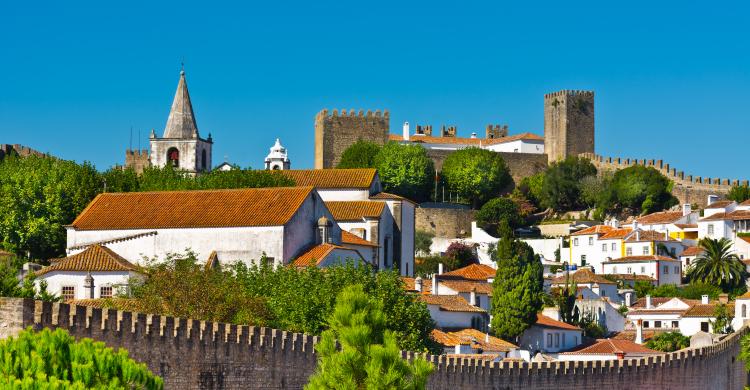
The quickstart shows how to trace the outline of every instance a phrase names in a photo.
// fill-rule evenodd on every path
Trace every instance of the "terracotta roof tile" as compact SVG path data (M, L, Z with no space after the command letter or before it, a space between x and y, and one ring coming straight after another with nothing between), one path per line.
M481 280L485 281L489 278L494 278L496 274L496 269L490 266L483 264L471 264L471 265L448 272L444 273L443 275L460 277L465 279L474 280Z
M470 305L464 298L458 295L433 295L419 295L420 299L429 305L435 305L439 306L440 310L455 312L475 312L486 313L486 311L478 307Z
M583 229L571 234L571 236L588 235L592 235L594 234L599 235L608 233L616 229L610 226L606 225L596 225Z
M719 304L718 302L715 302L707 304L695 304L683 314L683 317L713 317L714 312ZM727 304L727 309L731 316L734 312L734 304L732 303Z
M582 330L579 327L560 321L555 320L551 318L540 313L537 313L537 320L535 324L536 325L544 327L551 328L570 330Z
M750 199L744 201L739 204L741 206L750 206Z
M630 354L663 354L663 352L652 350L644 346L628 340L614 338L616 339L599 339L594 344L586 346L582 346L571 351L562 353L563 355L592 354L615 354L619 353Z
M683 217L682 211L662 211L653 213L637 218L636 217L636 221L640 224L659 224L672 223L678 220Z
M459 280L442 280L438 278L438 283L447 287L459 293L470 293L474 288L477 294L483 294L492 295L492 286L490 283L477 281Z
M665 233L660 232L651 230L640 230L629 236L626 240L626 242L636 242L659 241L676 241Z
M689 229L697 229L699 225L695 224L673 224L677 227L684 230Z
M120 256L110 249L99 245L94 245L81 252L61 259L55 259L50 266L45 267L35 273L39 276L50 272L57 271L94 272L127 271L137 271L138 267Z
M618 228L606 233L599 237L599 240L616 239L621 239L625 237L632 232L632 229L628 228Z
M291 264L293 267L305 267L318 265L325 260L328 255L334 250L337 249L349 252L353 260L357 260L364 261L361 256L356 250L328 243L324 243L313 247L306 252L296 258Z
M657 280L656 279L646 275L632 274L607 274L610 276L615 278L619 280L626 280L630 281L631 280L637 281L641 280L650 281L652 282Z
M673 297L651 297L653 307L659 306L673 299ZM630 307L633 309L640 309L646 307L646 298L642 297L637 299L635 303ZM679 298L688 305L701 302L698 300L691 300Z
M407 291L416 291L415 286L415 278L407 277L402 276L401 278L404 283L404 289ZM431 293L432 283L431 279L423 279L422 286L422 293L424 294Z
M704 209L712 209L725 208L733 203L734 203L734 201L728 200L718 200L720 201L716 201L711 204L706 206Z
M385 207L385 203L376 201L330 201L324 202L336 221L359 221L365 218L372 218L379 219L382 214Z
M592 272L591 270L584 268L577 271L569 273L570 282L580 284L591 284L595 283L602 284L617 284L603 277ZM555 277L551 280L551 284L562 284L566 283L567 277L564 273L563 275Z
M106 193L98 195L76 219L71 225L78 230L155 229L160 228L197 228L220 227L273 226L285 225L297 211L303 202L313 191L313 187L278 187L273 188L185 191L142 192L126 193Z
M680 255L681 257L684 256L697 256L703 253L704 249L700 247L696 246L691 246L693 247L689 247L683 251Z
M403 197L399 195L383 192L380 192L380 193L370 196L371 201L372 200L399 200L409 202L413 204L417 203L407 198Z
M346 244L362 246L378 247L378 245L364 239L354 234L344 230L342 230L342 237L341 235L342 244Z
M482 349L483 352L507 352L518 347L513 344L496 337L489 336L485 333L475 329L464 329L450 332L446 332L436 329L431 332L431 337L437 342L447 347L452 347L461 344L465 345L469 344L475 349ZM468 356L466 353L458 356Z
M699 221L706 221L729 220L750 220L750 210L736 210L732 212L721 212L717 213L705 218L704 218Z
M628 256L607 261L601 263L607 263L628 262L636 262L659 261L674 261L676 262L680 260L669 257L653 255L645 255L641 256Z
M342 189L347 188L370 189L378 171L373 168L359 168L357 169L325 169L303 170L284 170L278 171L282 174L293 179L297 186L310 186L322 189Z
M500 354L488 354L485 353L481 354L445 354L444 357L451 359L468 359L488 361L494 361L500 358Z

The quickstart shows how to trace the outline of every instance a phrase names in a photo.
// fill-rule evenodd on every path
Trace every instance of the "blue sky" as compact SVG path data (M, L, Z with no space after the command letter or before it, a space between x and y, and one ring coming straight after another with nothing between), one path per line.
M185 59L188 81L201 135L213 134L215 165L227 158L243 166L259 167L277 136L289 150L294 168L312 167L313 118L321 108L388 109L391 113L391 132L399 132L402 122L457 125L460 136L482 131L487 123L509 124L511 133L543 131L543 93L564 89L590 89L596 92L596 149L599 154L637 158L660 158L693 175L749 179L747 149L750 136L750 7L747 2L733 1L709 3L693 1L567 2L323 2L104 2L20 2L4 2L0 18L0 143L20 143L69 159L92 161L100 170L123 161L132 126L145 148L151 127L161 135L177 83L181 58Z

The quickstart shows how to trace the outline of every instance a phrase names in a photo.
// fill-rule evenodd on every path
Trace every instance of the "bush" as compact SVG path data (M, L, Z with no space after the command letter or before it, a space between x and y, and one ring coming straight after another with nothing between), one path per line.
M453 270L477 263L477 258L475 252L472 246L459 242L452 242L446 250L444 257L454 264L456 268L452 268Z
M431 250L430 249L434 235L432 233L419 230L415 230L415 254L419 255L426 256L430 255Z
M419 145L402 145L395 142L388 142L375 157L375 164L385 191L400 195L418 202L429 201L433 188L435 171L433 161L428 157L425 149Z
M538 208L544 207L543 187L544 183L545 172L539 172L537 174L523 178L516 188L530 201Z
M564 160L552 164L545 172L541 191L542 203L545 207L550 207L557 211L566 211L578 209L585 207L585 202L583 202L580 195L581 191L581 180L586 177L596 175L597 171L593 164L588 160L584 158L574 157L569 157Z
M678 203L677 199L671 194L673 184L669 179L653 168L636 165L614 172L610 185L603 189L599 205L601 209L613 212L619 212L627 209L635 213L651 213L670 208Z
M419 259L415 259L415 276L426 277L430 275L437 274L439 269L439 264L443 264L445 273L460 268L460 264L457 260L437 255L432 255Z
M516 228L523 225L524 221L519 212L518 206L515 202L508 198L494 198L482 206L480 210L476 213L475 217L478 226L485 230L489 233L496 236L498 227L500 223L506 223L512 228Z
M690 338L685 336L678 332L666 332L668 333L657 334L646 342L645 346L651 349L664 352L671 352L690 347Z
M443 164L441 174L444 182L449 190L457 193L461 197L469 200L473 208L477 209L490 199L499 195L502 189L511 183L511 178L507 167L500 154L484 149L472 148L458 150L448 155Z
M375 168L375 158L382 148L380 146L372 142L363 140L359 140L345 149L341 156L340 162L338 163L337 168L341 169L352 168Z
M740 186L733 186L730 190L727 195L727 199L732 200L738 203L740 203L750 199L750 187L746 185Z

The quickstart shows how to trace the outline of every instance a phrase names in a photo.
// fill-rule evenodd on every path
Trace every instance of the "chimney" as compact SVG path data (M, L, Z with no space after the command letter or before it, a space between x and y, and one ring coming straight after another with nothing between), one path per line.
M640 241L640 230L636 230L636 241Z
M704 295L701 296L701 304L705 304L703 305L709 304L709 296L704 294Z
M331 243L331 236L330 232L332 224L324 215L318 219L318 229L320 244Z
M646 295L646 309L651 309L653 308L652 303L652 297L650 295Z
M628 307L632 306L632 301L633 293L631 292L626 292L624 295L625 301L625 305Z
M84 290L85 290L87 294L86 298L93 299L94 299L95 288L94 284L94 280L90 272L88 272L84 280Z
M478 306L477 303L476 289L474 286L471 290L470 295L470 299L469 301L470 305L474 306Z
M410 139L410 126L408 121L405 121L403 125L403 140L405 141L409 141Z
M439 291L438 289L439 287L437 275L433 275L432 282L432 290L431 294L434 295L439 295Z
M598 283L594 283L591 288L591 289L595 294L600 295L600 285Z
M636 323L636 336L634 342L637 344L643 344L643 337L642 320L638 319Z
M439 263L438 268L438 275L442 275L444 271L444 267L443 263Z
M633 220L632 226L634 231L639 229L639 224L637 220Z
M489 333L485 333L485 343L489 343Z
M723 293L721 294L719 294L718 298L719 302L723 304L727 304L729 300L728 295L729 294Z
M682 215L685 216L689 215L692 211L691 204L687 203L682 205Z
M619 360L623 360L625 356L625 353L621 351L617 351L616 353L615 351L616 358Z
M709 205L709 206L719 200L719 197L716 195L708 195L707 200L707 205Z
M471 137L469 138L475 139L477 138L477 134L476 132L472 132L471 135Z
M415 278L415 291L419 292L420 293L422 292L423 282L423 281L421 277L417 276L417 278Z

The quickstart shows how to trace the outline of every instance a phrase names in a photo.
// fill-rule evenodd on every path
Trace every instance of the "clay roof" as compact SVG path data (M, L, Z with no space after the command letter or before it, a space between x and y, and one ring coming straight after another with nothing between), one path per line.
M378 245L364 239L363 239L356 235L347 231L342 230L342 234L341 238L342 244L346 244L362 246L378 247Z
M662 211L653 213L640 217L636 218L636 221L641 224L660 224L671 223L680 219L683 215L682 211Z
M286 224L297 211L303 202L313 191L313 187L279 187L273 188L185 191L140 192L128 193L100 193L75 220L71 225L78 230L154 229L159 228L197 228L220 227L277 226Z
M35 273L39 276L50 272L57 271L92 272L134 271L139 268L120 256L109 248L98 245L93 245L81 252L64 258L54 260L51 265L43 268Z
M185 77L185 72L181 71L180 77L177 88L168 118L163 136L165 138L169 138L190 139L198 137L198 131Z
M364 218L372 218L379 219L382 214L385 207L385 202L369 201L327 201L325 204L333 216L336 221L360 221Z
M675 298L672 297L651 297L653 307L655 307L663 304ZM646 298L642 297L637 299L635 303L631 306L631 310L632 309L646 308ZM689 300L680 298L680 300L688 304L695 303L699 303L700 301L693 300Z
M699 225L695 224L675 224L673 225L683 230L688 229L697 229Z
M674 259L670 257L654 255L644 255L640 256L628 256L607 261L601 263L634 262L638 262L659 261L679 261L678 259Z
M113 297L113 298L78 299L69 300L65 302L72 305L85 306L102 309L112 309L125 311L138 312L144 311L143 310L141 303L138 299ZM149 313L152 314L159 314L157 313Z
M571 351L562 353L566 355L579 354L616 354L620 353L629 354L662 354L663 352L652 350L644 346L628 340L622 339L599 339L594 344L586 346L581 346Z
M607 225L596 225L583 229L571 234L571 236L586 235L591 235L595 234L599 235L608 233L616 229L615 228Z
M560 321L555 320L540 313L537 313L537 320L535 324L536 325L544 327L551 328L570 330L582 330L579 327Z
M715 301L713 303L705 304L695 304L683 314L683 317L713 317L716 307L720 304ZM727 310L730 315L733 315L734 311L734 303L727 303Z
M642 230L630 235L626 240L626 242L636 242L659 241L676 241L664 233L651 230Z
M407 277L402 276L401 278L404 283L404 289L407 291L416 291L415 286L415 278ZM431 293L432 285L432 279L423 279L422 284L422 293L424 294Z
M696 246L691 246L693 247L689 247L683 251L680 255L681 256L697 256L704 252L704 249L700 247Z
M739 205L744 206L750 206L750 199L749 199L747 200L746 200L740 203Z
M411 135L409 141L410 142L418 142L430 144L456 144L476 146L482 146L500 144L520 140L539 141L543 141L545 138L532 133L527 132L514 135L492 139L478 138L454 137L441 137L422 135ZM403 136L396 134L389 134L389 140L394 141L404 141Z
M380 192L380 193L370 196L371 201L372 200L397 200L406 201L415 204L417 203L407 198L403 197L399 195L383 192Z
M666 333L674 330L669 329L647 328L643 328L642 331L642 336L644 342L650 339L659 334ZM628 329L620 332L613 336L612 339L623 340L635 341L636 335L636 331Z
M750 210L736 210L731 212L721 212L717 213L705 218L704 218L699 221L706 221L729 220L746 220L750 219Z
M734 203L734 201L728 200L721 200L713 202L709 205L707 205L704 209L724 208Z
M424 295L419 295L420 299L429 305L435 305L439 306L439 309L444 311L459 312L475 312L486 313L486 311L478 307L470 305L464 298L458 295Z
M310 186L323 189L344 189L349 188L366 189L370 188L377 174L377 170L373 168L358 168L356 169L325 169L303 170L284 170L278 171L282 174L293 179L297 186Z
M632 228L618 228L606 233L599 237L599 240L616 239L620 239L625 237L632 232Z
M490 336L476 329L464 329L448 332L444 332L435 328L431 333L431 337L437 342L447 347L455 346L461 344L465 345L469 344L476 349L481 349L485 352L507 352L518 347L513 344L496 337ZM458 356L466 357L467 355L463 354Z
M494 361L500 358L500 354L488 354L485 353L481 354L445 354L444 357L451 359L472 359L477 360Z
M362 257L356 250L328 243L324 243L319 245L318 245L311 248L306 252L297 257L291 264L296 267L305 267L319 265L335 249L343 250L350 253L349 254L353 260L358 260L363 261Z
M483 294L492 295L492 286L490 283L484 282L464 280L452 280L450 279L446 280L438 279L438 283L439 283L459 293L470 293L474 288L478 294Z
M448 272L444 273L443 275L460 277L465 279L474 280L481 280L485 281L489 278L494 278L496 274L496 269L490 266L483 264L471 264L471 265Z
M584 284L591 284L595 283L602 284L617 284L601 276L594 273L590 270L585 268L569 274L569 279L571 283ZM552 284L562 284L566 283L567 278L565 274L555 277L551 281Z
M656 279L646 275L634 274L607 274L619 280L632 280L637 281L641 280L650 281L652 282L657 280Z

